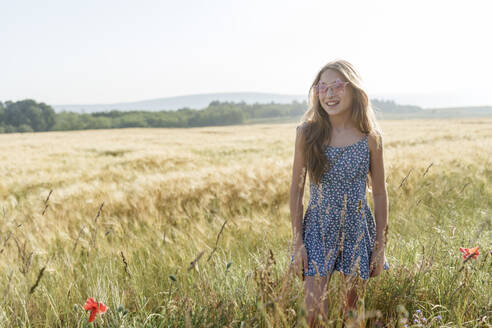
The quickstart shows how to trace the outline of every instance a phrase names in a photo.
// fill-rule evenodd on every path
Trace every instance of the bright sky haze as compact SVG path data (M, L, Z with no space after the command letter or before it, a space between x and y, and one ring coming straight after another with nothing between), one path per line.
M347 59L360 71L370 96L388 94L428 95L432 100L425 103L416 99L415 104L426 106L492 105L490 81L492 73L492 45L490 38L492 26L490 1L308 1L268 0L228 1L224 0L192 1L93 1L0 1L0 101L30 98L50 104L91 104L124 102L196 94L226 92L261 92L285 94L306 94L318 70L328 61L339 58Z

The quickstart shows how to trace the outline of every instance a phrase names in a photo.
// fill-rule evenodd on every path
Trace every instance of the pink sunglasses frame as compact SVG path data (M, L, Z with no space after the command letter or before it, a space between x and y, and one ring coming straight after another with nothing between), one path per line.
M325 86L326 89L324 91L320 91L320 82L314 86L314 88L318 94L320 93L324 93L328 92L329 89L333 89L332 90L334 94L338 94L342 93L345 89L345 87L350 83L348 82L344 82L337 78L334 82L330 84ZM342 86L340 90L340 91L335 92L335 87L339 87Z

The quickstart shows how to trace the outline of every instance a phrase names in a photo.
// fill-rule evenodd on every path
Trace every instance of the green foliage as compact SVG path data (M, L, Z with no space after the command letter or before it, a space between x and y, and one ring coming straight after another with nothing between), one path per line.
M17 132L33 132L33 130L30 125L25 124L21 124L17 129Z
M55 113L51 106L42 103L38 103L31 99L25 99L25 100L14 102L8 101L4 104L0 103L0 131L9 133L12 132L23 132L44 131L48 131L52 129L55 123Z
M38 103L30 99L20 101L0 103L0 133L43 131L58 131L71 130L146 127L164 128L169 127L193 127L235 125L250 122L258 122L286 118L299 118L308 108L306 101L301 102L295 101L289 104L270 103L266 104L255 103L250 105L243 101L238 103L213 101L205 108L200 110L191 109L186 107L176 110L150 111L125 111L113 110L106 112L99 112L88 114L84 113L66 112L55 113L51 107L43 103ZM411 113L423 111L419 106L401 106L392 101L372 100L375 109L390 113Z
M195 112L192 116L188 118L188 126L209 126L224 125L239 124L243 123L244 119L244 114L241 109L231 104L224 104L218 105L210 107L210 106L204 110Z
M147 111L125 111L113 110L106 112L98 112L89 114L64 111L56 114L50 107L42 103L38 104L32 100L24 100L13 103L8 101L4 104L0 102L0 133L39 131L51 130L58 131L92 129L127 128L136 127L186 127L217 126L243 124L249 119L256 119L278 117L290 117L299 116L306 110L306 104L295 101L290 104L258 104L248 105L244 101L239 103L213 101L204 109L196 110L185 107L177 110L151 112Z

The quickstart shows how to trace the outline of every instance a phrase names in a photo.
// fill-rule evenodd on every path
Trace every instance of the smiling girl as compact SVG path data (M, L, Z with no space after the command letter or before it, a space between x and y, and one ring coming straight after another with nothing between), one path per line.
M293 250L291 265L297 275L302 271L305 293L305 305L308 312L308 321L311 327L320 312L326 321L329 303L327 292L332 271L339 271L342 275L343 313L355 309L358 295L364 295L368 278L378 276L383 269L389 268L385 255L388 207L383 156L383 145L382 134L377 124L372 107L359 75L351 64L343 59L327 63L317 74L309 91L310 106L297 126L290 197L290 206L293 234ZM310 195L308 206L303 216L303 197L306 173L309 177ZM365 199L370 178L375 216Z

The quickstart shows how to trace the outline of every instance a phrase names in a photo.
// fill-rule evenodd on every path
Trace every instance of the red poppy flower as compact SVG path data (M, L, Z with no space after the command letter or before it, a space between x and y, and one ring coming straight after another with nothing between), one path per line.
M478 245L477 247L471 248L472 249L464 248L460 247L459 249L463 254L464 252L463 258L466 259L471 256L474 260L479 254L478 249L479 249Z
M97 314L100 313L102 314L105 313L108 307L102 303L98 303L92 298L88 298L83 308L87 311L91 310L91 313L88 321L90 322L94 321Z

